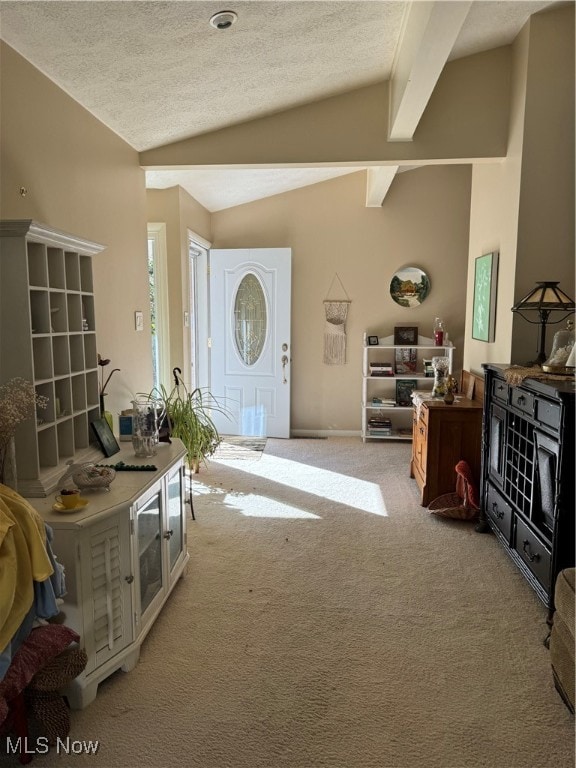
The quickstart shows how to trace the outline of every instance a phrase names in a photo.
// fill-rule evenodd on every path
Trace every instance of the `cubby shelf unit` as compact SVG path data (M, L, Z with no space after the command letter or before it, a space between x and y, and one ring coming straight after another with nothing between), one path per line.
M396 399L396 383L400 380L416 380L418 389L424 390L432 389L434 379L424 375L424 359L439 356L448 357L450 374L453 369L453 353L455 348L450 342L443 346L437 346L432 338L419 336L417 345L402 344L395 345L393 335L378 339L378 345L369 345L366 333L363 348L362 390L362 422L361 435L363 440L412 440L412 420L413 408L412 404L406 406L373 404L373 397L378 396L385 400ZM395 371L397 349L416 349L416 371L388 376L370 375L370 364L386 355ZM390 434L383 434L370 430L369 423L370 416L380 416L391 419L392 423Z
M0 384L17 377L33 382L37 393L47 398L47 408L37 411L37 417L21 423L16 432L16 456L19 492L25 496L45 496L54 490L70 458L80 462L100 453L91 444L90 422L99 416L99 400L92 257L102 251L104 246L59 231L32 220L0 220Z

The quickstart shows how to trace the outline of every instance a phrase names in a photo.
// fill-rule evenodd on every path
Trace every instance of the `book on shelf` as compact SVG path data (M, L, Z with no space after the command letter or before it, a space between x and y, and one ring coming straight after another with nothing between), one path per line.
M368 426L371 428L391 428L392 424L390 419L382 418L370 418L368 421Z
M395 407L396 403L395 399L387 398L373 398L371 402L372 407L384 407L386 408L391 407Z
M416 372L417 368L417 350L414 348L397 348L395 351L395 370L396 374L412 374Z
M434 371L432 363L432 359L425 359L427 358L423 359L423 363L424 373L425 377L434 377Z

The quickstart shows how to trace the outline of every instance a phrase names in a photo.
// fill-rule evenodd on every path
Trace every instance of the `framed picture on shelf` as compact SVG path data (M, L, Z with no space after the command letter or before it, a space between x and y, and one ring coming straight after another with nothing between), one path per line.
M498 266L498 252L491 252L478 257L475 260L474 292L473 307L472 338L478 340L486 342L493 342L495 338L495 324Z
M371 346L378 346L379 342L379 337L374 335L370 335L369 337L368 335L368 345Z
M418 343L418 327L410 327L398 326L394 328L394 345L398 346L407 345L416 346Z
M395 351L395 374L412 374L416 373L417 367L417 350L414 348L397 348Z
M396 401L398 406L412 406L412 401L411 396L413 391L417 388L417 381L414 379L400 379L396 381Z
M91 426L95 434L101 449L106 457L109 457L120 451L120 447L113 434L107 422L104 418L100 418L91 422Z

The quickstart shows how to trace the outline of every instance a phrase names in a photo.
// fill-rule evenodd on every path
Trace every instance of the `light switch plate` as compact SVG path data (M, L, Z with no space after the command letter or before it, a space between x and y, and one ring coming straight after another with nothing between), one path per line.
M143 331L144 325L143 312L141 311L135 311L135 330L138 331Z

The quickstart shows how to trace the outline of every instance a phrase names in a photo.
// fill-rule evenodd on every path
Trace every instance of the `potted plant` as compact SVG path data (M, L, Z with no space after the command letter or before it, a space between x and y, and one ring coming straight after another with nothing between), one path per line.
M163 385L153 389L148 398L161 403L164 415L163 423L169 435L182 441L186 449L189 468L194 473L199 471L200 464L213 454L222 440L210 414L215 411L226 415L226 411L209 391L199 388L189 391L179 377L175 375L176 385L169 393Z

